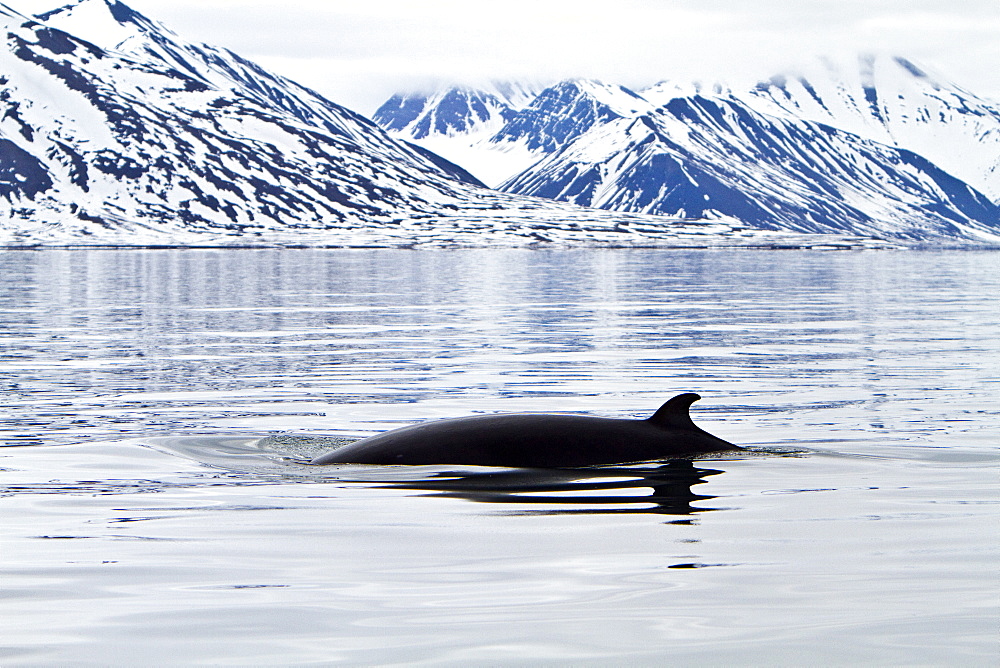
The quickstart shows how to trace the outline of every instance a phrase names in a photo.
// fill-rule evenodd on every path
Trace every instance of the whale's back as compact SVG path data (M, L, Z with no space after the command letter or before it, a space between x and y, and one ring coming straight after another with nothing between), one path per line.
M612 419L577 415L521 414L488 415L433 421L394 430L363 439L315 459L314 464L350 463L363 464L446 464L521 467L574 467L652 461L685 455L738 448L696 427L687 415L687 408L698 395L681 395L668 402L649 420Z

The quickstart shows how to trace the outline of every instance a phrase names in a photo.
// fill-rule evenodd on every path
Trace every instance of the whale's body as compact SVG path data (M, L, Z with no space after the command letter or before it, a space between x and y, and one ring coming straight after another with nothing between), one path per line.
M741 449L698 428L689 417L689 406L701 396L688 392L670 399L650 418L643 420L602 418L576 415L516 414L486 415L434 421L396 429L360 440L314 459L313 464L353 463L357 464L406 465L445 464L509 467L559 468L644 462L709 452Z

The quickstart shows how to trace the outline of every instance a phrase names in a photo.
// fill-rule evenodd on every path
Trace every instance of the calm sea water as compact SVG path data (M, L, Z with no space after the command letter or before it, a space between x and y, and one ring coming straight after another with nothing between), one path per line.
M288 664L563 665L995 665L1000 659L1000 504L1000 252L596 251L133 250L0 252L0 631L2 665ZM303 461L349 439L420 420L501 411L579 412L614 417L646 417L667 398L682 391L699 391L694 420L722 438L751 447L745 455L571 472L434 467L311 467Z

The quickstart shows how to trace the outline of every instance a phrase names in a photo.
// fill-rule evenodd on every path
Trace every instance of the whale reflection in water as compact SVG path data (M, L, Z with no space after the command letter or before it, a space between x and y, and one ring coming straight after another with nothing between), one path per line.
M675 460L654 466L640 467L608 467L569 470L549 469L525 469L466 473L444 472L427 479L391 482L386 487L424 491L435 495L491 504L527 504L536 508L512 510L512 514L639 514L690 515L715 509L692 506L694 502L708 500L716 497L693 493L692 486L706 482L706 477L721 474L721 470L697 467L690 460Z

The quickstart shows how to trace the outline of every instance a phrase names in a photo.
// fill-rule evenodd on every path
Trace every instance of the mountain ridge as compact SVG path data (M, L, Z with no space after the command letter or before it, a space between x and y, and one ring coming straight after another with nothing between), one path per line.
M793 122L757 114L734 102L697 97L675 99L656 112L613 122L560 149L502 186L507 191L617 210L704 218L726 215L757 228L801 232L882 234L913 241L937 237L973 235L988 238L994 229L981 221L1000 222L1000 212L991 201L912 152L902 151L825 126L802 121ZM880 195L892 191L892 200Z

